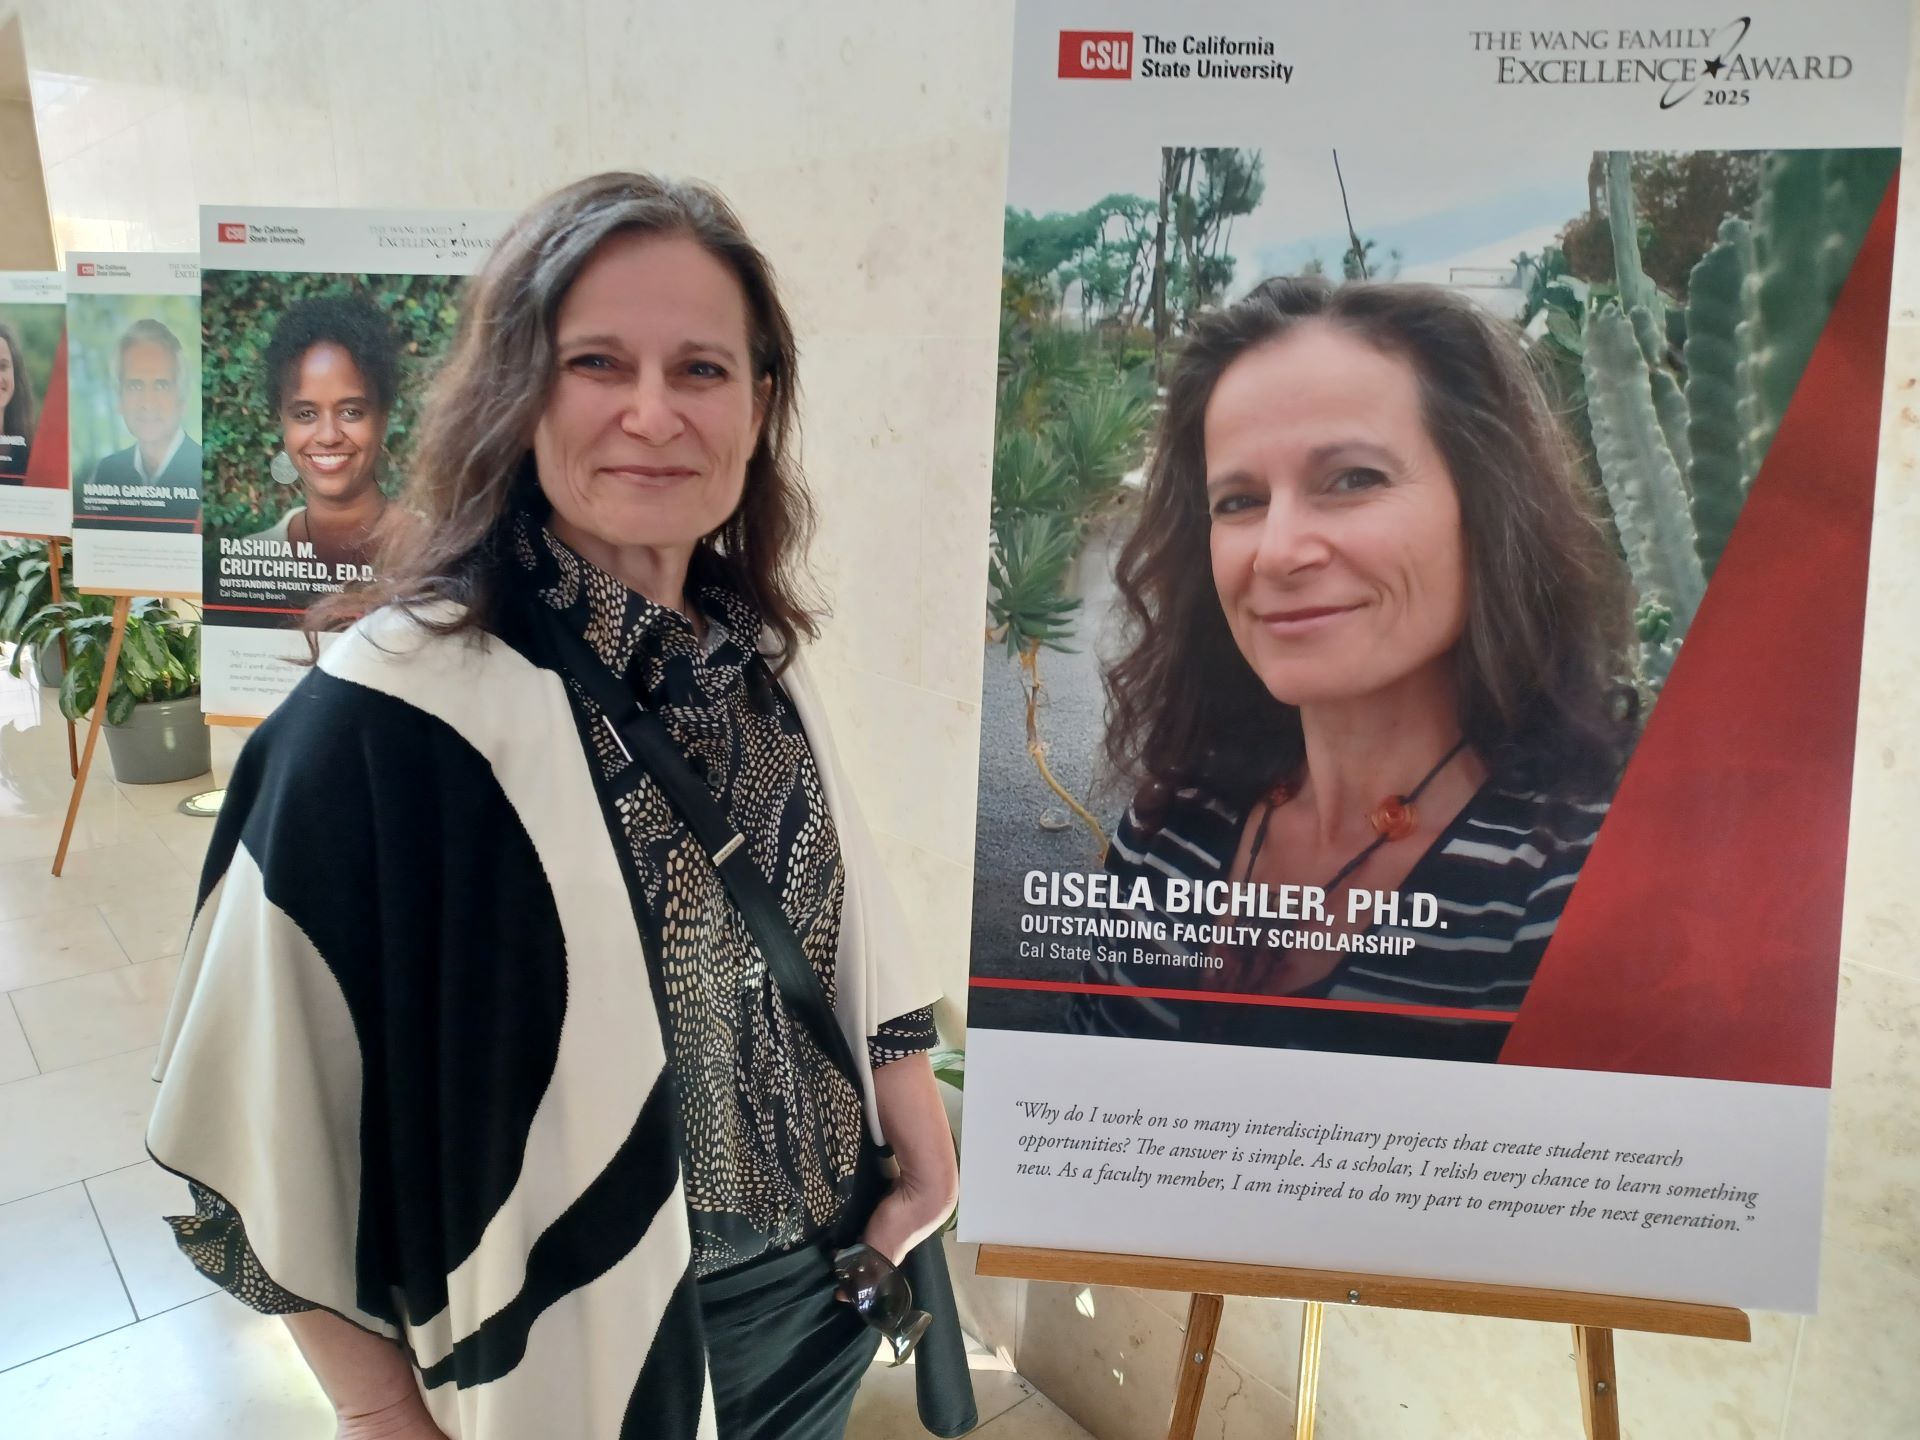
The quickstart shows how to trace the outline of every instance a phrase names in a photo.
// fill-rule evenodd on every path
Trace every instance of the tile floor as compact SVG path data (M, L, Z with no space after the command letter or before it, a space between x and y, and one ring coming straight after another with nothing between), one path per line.
M333 1433L330 1411L279 1321L258 1316L218 1294L178 1255L159 1216L188 1209L184 1185L146 1159L142 1138L153 1091L150 1072L211 823L178 814L179 800L214 783L211 777L165 786L118 786L102 744L62 879L48 873L70 792L64 730L47 691L7 677L0 662L0 1014L0 1433L12 1440L322 1440ZM974 1371L985 1440L1074 1440L1088 1433L983 1349ZM907 1440L922 1433L913 1415L912 1371L876 1368L860 1397L849 1440ZM226 774L243 736L215 729L215 774Z

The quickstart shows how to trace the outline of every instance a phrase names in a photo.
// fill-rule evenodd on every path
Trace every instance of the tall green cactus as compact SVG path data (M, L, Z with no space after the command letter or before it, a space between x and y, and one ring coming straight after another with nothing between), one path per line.
M1632 324L1616 305L1609 304L1589 320L1584 361L1589 410L1592 418L1596 455L1630 571L1642 601L1660 600L1671 613L1673 632L1683 636L1703 596L1705 580L1695 548L1694 528L1679 467L1669 447L1654 405L1650 372Z
M1749 444L1756 455L1764 455L1788 406L1896 165L1897 151L1779 151L1767 156L1755 218L1758 266L1754 279L1754 327L1749 340L1759 407Z
M1724 220L1716 244L1690 274L1685 319L1684 385L1674 374L1666 343L1665 300L1642 267L1629 152L1611 152L1606 159L1607 201L1619 296L1588 316L1582 370L1598 468L1640 602L1641 676L1656 686L1670 667L1897 164L1897 151L1776 151L1765 158L1753 220Z
M1690 491L1697 551L1704 572L1710 577L1738 515L1755 468L1750 449L1758 402L1740 328L1752 320L1750 277L1754 267L1754 246L1748 222L1736 217L1723 221L1716 246L1694 266L1689 278L1685 400L1690 416L1688 430L1692 451Z
M1664 303L1656 285L1645 273L1639 253L1637 210L1631 175L1632 153L1614 150L1607 155L1606 175L1609 227L1614 252L1616 277L1621 307L1629 315L1637 308L1645 308L1664 327ZM1648 354L1647 360L1651 363L1658 357Z
M1691 457L1685 397L1666 365L1666 299L1644 270L1640 257L1637 212L1631 176L1631 153L1610 151L1607 164L1607 187L1610 232L1614 248L1616 280L1621 306L1631 323L1633 332L1647 366L1653 402L1669 452L1675 459L1682 482L1686 483Z

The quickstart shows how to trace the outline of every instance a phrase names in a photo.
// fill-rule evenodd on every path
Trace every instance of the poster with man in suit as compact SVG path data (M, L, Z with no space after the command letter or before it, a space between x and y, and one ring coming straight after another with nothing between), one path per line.
M199 265L195 255L75 253L69 256L70 333L69 368L76 580L85 589L188 595L198 594L201 503Z

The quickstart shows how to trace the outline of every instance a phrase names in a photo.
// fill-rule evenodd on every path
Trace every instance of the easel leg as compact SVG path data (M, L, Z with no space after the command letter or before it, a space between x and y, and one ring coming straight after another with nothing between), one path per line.
M1324 1305L1317 1302L1306 1302L1303 1306L1302 1326L1296 1394L1296 1421L1295 1440L1312 1440L1315 1432L1318 1375L1320 1366Z
M80 810L87 778L105 716L130 611L131 596L122 596L115 599L110 641L104 660L97 698L91 712L86 743L76 772L73 791L52 869L53 876L61 875L75 824Z
M1220 1294L1194 1293L1191 1297L1189 1315L1181 1357L1174 1404L1168 1430L1168 1440L1192 1440L1213 1358L1213 1351L1225 1299Z
M1587 1440L1619 1440L1620 1430L1612 1329L1575 1325L1575 1357L1580 1386L1584 1431Z
M61 573L63 561L62 548L59 539L49 538L48 542L50 571L49 575L51 600L58 605L63 599ZM80 772L75 727L71 720L64 720L66 727L71 777L77 780ZM71 659L64 630L57 639L63 663Z

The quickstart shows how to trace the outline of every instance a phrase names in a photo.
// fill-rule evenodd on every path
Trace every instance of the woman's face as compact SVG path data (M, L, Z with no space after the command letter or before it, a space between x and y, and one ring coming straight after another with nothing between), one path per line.
M11 345L6 340L0 340L0 411L10 404L16 390L15 375L15 361Z
M1217 382L1203 421L1211 561L1217 593L1238 648L1275 698L1292 706L1363 699L1446 661L1464 628L1467 594L1465 547L1456 485L1426 426L1418 376L1410 364L1326 323L1311 321L1233 361Z
M608 240L583 269L561 304L555 327L556 374L533 443L540 484L556 513L563 538L591 540L608 547L689 547L721 527L741 503L747 466L759 438L767 389L753 381L746 299L734 274L695 242L683 237L632 235Z
M344 500L364 494L377 483L377 462L383 445L387 416L375 406L372 391L351 355L339 345L322 341L304 352L281 409L282 443L310 496L328 500Z

